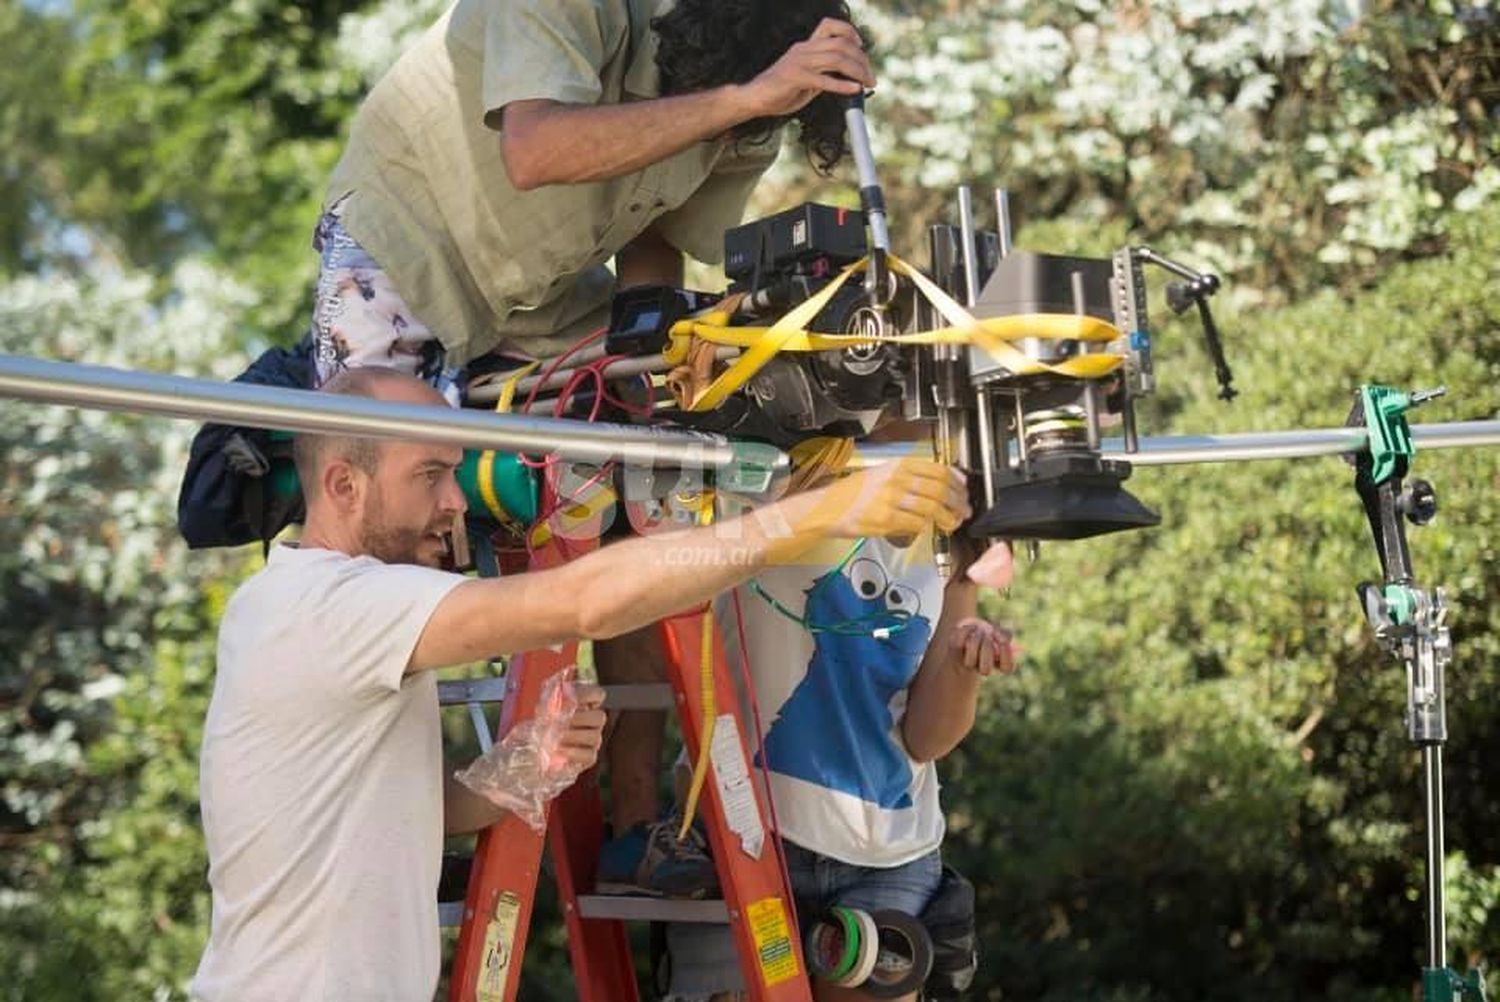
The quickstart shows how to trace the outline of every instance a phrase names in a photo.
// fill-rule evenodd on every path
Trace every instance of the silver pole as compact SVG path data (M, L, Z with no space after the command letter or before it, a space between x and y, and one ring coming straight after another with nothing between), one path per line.
M859 182L862 192L879 187L874 158L870 145L868 128L863 108L863 99L850 102L845 111L846 128ZM888 251L890 247L890 238L884 206L867 206L866 219L870 229L871 243L875 248Z
M997 217L997 231L999 243L999 256L1003 258L1010 255L1012 248L1012 237L1008 193L1006 189L996 189L995 194Z
M958 195L960 218L960 236L964 258L965 293L967 305L972 309L976 303L979 293L978 282L977 237L971 188L965 185L958 188Z
M483 449L556 452L567 460L598 463L614 458L631 464L721 468L737 463L735 445L723 436L686 430L595 423L390 402L280 388L0 355L0 395L24 400L299 432L327 433L444 443ZM786 455L766 449L777 470L788 468Z
M1105 441L1102 452L1106 457L1124 459L1134 466L1177 465L1307 458L1363 451L1369 441L1365 428L1338 428L1196 436L1176 436L1139 439L1140 452L1126 454L1119 438ZM1413 442L1420 449L1444 449L1500 445L1500 420L1412 425ZM898 445L861 445L851 466L869 465L904 454Z
M1118 439L1107 442L1103 448L1104 455L1125 457L1132 465L1141 466L1304 458L1363 451L1369 441L1366 428L1339 428L1217 435L1146 438L1140 440L1140 452L1126 456ZM1435 449L1493 445L1500 445L1500 420L1411 425L1414 443L1418 448Z

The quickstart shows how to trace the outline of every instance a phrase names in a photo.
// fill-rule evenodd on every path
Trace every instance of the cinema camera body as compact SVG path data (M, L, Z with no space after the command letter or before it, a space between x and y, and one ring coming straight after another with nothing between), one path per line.
M717 308L732 326L765 327L817 294L848 266L867 261L862 281L847 280L806 325L808 332L849 336L848 344L830 350L780 351L710 411L671 406L657 413L672 422L787 448L816 436L862 437L882 408L898 404L907 419L934 422L939 456L969 471L976 517L963 530L973 537L1035 540L1074 539L1159 523L1159 517L1122 487L1130 472L1128 461L1103 457L1100 432L1112 422L1122 424L1126 454L1138 449L1134 404L1157 384L1143 267L1154 263L1175 275L1166 290L1167 305L1178 314L1196 306L1225 400L1235 395L1208 303L1220 282L1143 247L1125 247L1106 259L1019 251L1010 247L1008 201L997 192L995 229L976 231L970 192L959 190L959 222L929 226L927 278L994 333L991 347L906 340L951 324L905 269L891 266L878 195L867 184L862 192L868 212L810 203L731 229L725 237L725 271L731 287L721 296L663 287L629 289L615 297L608 353L642 355L664 351L678 322Z

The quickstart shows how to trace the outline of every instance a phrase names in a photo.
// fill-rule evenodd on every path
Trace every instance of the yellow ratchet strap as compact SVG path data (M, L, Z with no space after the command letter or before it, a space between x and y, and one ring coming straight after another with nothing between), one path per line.
M692 337L745 350L723 373L699 393L687 409L698 412L718 406L729 394L743 387L772 357L781 352L835 350L872 341L919 345L951 344L980 346L1015 375L1051 374L1078 379L1097 379L1117 369L1124 361L1122 354L1096 353L1078 355L1055 364L1041 362L1016 349L1010 342L1030 338L1108 343L1123 336L1112 324L1091 316L1067 314L1033 314L977 319L922 273L894 255L887 256L892 272L908 277L949 326L928 331L873 337L863 334L825 334L808 331L805 325L822 310L849 278L868 269L868 257L849 266L818 293L792 310L770 327L729 327L732 308L717 307L702 316L678 321L671 330L666 357L684 357Z
M821 436L808 439L793 445L789 450L792 470L788 485L788 493L794 494L815 487L826 479L840 474L848 464L855 452L855 444L852 438Z
M698 752L683 812L683 821L678 834L679 841L685 838L694 818L707 773L717 717L715 680L713 672L715 618L711 599L701 615L700 674L702 713ZM714 502L712 493L704 491L698 518L701 525L709 525L713 519Z

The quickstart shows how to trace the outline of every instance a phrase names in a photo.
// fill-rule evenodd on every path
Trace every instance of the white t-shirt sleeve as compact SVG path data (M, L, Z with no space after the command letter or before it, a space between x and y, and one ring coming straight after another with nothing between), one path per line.
M382 564L371 559L347 563L319 598L316 622L319 647L325 651L338 676L334 681L352 695L398 691L415 647L436 607L452 589L466 580L463 576L418 566Z

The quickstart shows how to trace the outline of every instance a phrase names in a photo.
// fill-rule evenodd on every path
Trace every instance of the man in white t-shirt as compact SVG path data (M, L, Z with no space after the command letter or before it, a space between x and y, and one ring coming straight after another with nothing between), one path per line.
M747 660L764 734L755 765L765 767L803 932L834 905L868 912L895 910L917 919L929 907L945 877L940 851L945 829L935 762L953 750L973 726L982 678L1015 670L1019 652L1008 631L977 617L977 585L960 569L945 583L937 571L929 533L899 545L879 536L848 542L828 541L806 551L802 558L765 570L718 604L731 671ZM722 998L740 986L728 937L676 925L669 930L674 999ZM861 1002L876 996L815 981L818 1002ZM871 440L902 441L915 436L916 428L893 422L879 427ZM1008 550L997 554L1002 569L987 584L1009 583ZM967 556L968 541L956 540L960 557Z
M295 449L308 512L300 544L273 548L265 568L234 593L221 622L216 682L202 740L201 797L213 896L212 933L191 990L203 1002L429 1002L440 974L436 892L443 835L488 827L501 812L445 775L433 669L572 640L615 636L702 602L829 537L927 533L934 524L952 529L967 515L961 478L934 463L896 463L721 525L616 543L554 570L493 579L470 579L438 570L448 532L466 506L454 476L463 450L441 445L301 435ZM324 391L406 403L442 404L441 394L424 383L389 369L368 368L341 374ZM586 696L564 743L568 755L587 766L597 755L604 718L597 693Z

